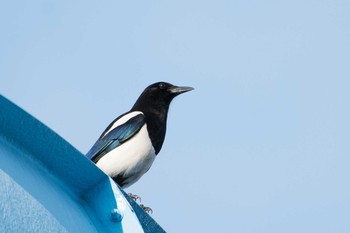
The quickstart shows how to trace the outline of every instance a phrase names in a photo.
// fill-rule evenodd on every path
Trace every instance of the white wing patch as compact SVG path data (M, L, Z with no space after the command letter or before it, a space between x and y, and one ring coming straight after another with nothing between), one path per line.
M124 124L126 122L133 117L135 117L135 116L140 114L145 115L140 111L135 111L131 112L125 115L116 121L109 130L104 133L103 136L104 136L112 130L120 125Z

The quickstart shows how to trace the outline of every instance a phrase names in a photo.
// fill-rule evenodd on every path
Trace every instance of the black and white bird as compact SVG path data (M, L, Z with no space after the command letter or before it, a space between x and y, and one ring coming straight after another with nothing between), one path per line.
M175 86L169 83L163 82L159 82L151 85L146 88L137 100L131 110L123 114L114 120L104 131L93 146L86 155L90 159L103 171L108 175L123 188L126 188L138 181L150 168L157 155L161 149L165 138L167 117L170 104L174 97L180 94L193 90L193 87L185 87Z

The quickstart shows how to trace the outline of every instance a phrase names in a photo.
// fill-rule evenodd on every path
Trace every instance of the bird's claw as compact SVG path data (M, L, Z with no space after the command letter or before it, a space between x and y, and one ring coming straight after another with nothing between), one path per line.
M135 194L129 193L127 194L136 202L138 199L141 203L141 197Z
M153 210L149 207L147 207L142 204L140 204L140 206L143 210L149 214L149 213L153 214Z
M149 213L153 214L153 210L149 207L146 206L142 204L139 204L139 205L143 210L149 214ZM141 203L141 197L137 195L130 193L128 193L129 197L133 199L136 203L137 201L138 199Z

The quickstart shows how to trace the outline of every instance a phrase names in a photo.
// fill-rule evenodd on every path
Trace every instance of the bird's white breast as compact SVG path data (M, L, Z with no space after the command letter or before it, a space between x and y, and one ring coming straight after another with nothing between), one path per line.
M140 130L139 132L126 142L116 148L105 155L97 162L97 166L108 175L112 177L116 176L119 174L123 174L124 177L127 177L126 184L124 188L129 186L136 182L144 174L148 171L152 164L156 156L155 151L149 137L147 130L147 125L145 124ZM110 130L125 122L132 117L143 113L139 112L132 112L124 116L114 123Z

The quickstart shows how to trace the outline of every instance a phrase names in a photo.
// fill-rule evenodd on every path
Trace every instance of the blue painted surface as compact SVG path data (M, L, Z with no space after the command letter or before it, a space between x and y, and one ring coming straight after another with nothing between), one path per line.
M0 209L1 217L0 232L68 232L66 228L39 202L9 176L0 169L0 184L1 182L0 191Z
M1 228L11 229L13 226L13 231L4 231L0 230L0 232L23 232L16 229L33 229L25 232L45 232L45 228L46 222L58 222L64 230L75 232L80 228L85 232L95 232L94 223L87 217L83 206L79 204L79 199L68 191L64 184L58 180L37 161L28 156L28 155L2 139L0 142L0 164L2 180L9 184L5 187L1 183L2 191L7 193L6 198L1 198L0 211L2 223ZM10 204L15 202L23 203L20 208ZM16 216L15 225L10 216ZM30 214L21 215L28 211ZM15 187L13 188L5 188L7 187ZM11 203L11 196L13 198Z
M40 122L0 95L0 170L1 190L2 195L0 201L0 232L46 232L53 227L59 232L122 232L122 222L116 222L111 220L111 211L117 207L116 198L110 183L109 177L102 172L89 160L59 136ZM134 224L139 224L136 216Z

